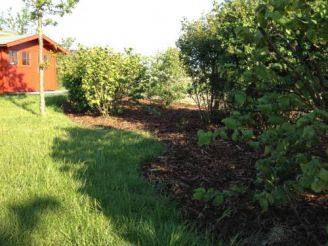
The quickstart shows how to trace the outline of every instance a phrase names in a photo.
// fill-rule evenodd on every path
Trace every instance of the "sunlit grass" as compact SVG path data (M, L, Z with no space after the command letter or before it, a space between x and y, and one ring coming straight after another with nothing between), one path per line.
M138 170L141 162L149 160L162 152L163 148L157 141L145 133L134 133L115 130L95 129L84 127L70 121L57 107L63 97L49 97L47 117L41 119L37 113L37 96L13 96L0 97L0 245L210 245L209 240L203 235L197 234L186 227L171 201L158 195L150 184L141 177Z

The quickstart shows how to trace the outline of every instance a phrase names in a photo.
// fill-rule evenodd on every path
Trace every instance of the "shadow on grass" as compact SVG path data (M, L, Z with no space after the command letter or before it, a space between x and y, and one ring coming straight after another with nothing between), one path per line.
M158 195L147 181L141 177L138 170L141 162L149 160L157 156L163 151L163 147L157 142L140 134L112 129L66 128L66 138L56 138L53 147L53 158L62 163L62 172L73 172L76 180L83 180L85 184L80 191L99 202L99 209L107 216L115 231L121 238L132 243L132 245L199 245L198 237L191 233L181 221L180 216L176 213L175 206L168 199Z
M55 199L51 197L40 197L29 201L25 203L15 204L10 206L10 210L13 214L16 219L16 228L8 228L4 231L0 231L0 245L21 245L23 246L34 245L30 234L31 234L41 220L44 215L55 210L60 207L60 203ZM4 227L8 227L10 225L3 225Z
M67 96L65 95L47 95L46 98L46 106L52 108L54 111L61 112L63 111L63 106L66 100L67 100Z
M13 104L27 112L28 112L34 115L39 115L38 106L39 100L39 96L37 95L30 95L28 96L24 94L20 95L5 95L4 97ZM58 112L62 112L64 103L67 99L66 95L46 95L46 106L47 108L51 108L55 111Z
M33 107L35 104L35 100L29 101L25 100L27 99L27 96L23 94L24 95L6 95L6 98L12 103L18 107L21 108L27 112L31 113L32 114L36 115L38 114L34 109L33 111Z

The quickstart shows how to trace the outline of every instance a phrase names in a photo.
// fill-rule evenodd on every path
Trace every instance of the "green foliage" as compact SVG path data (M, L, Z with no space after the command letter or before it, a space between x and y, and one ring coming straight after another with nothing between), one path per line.
M111 49L98 47L89 49L81 48L75 53L60 59L59 70L60 77L64 85L69 91L70 99L76 110L81 111L91 110L100 112L103 116L112 113L116 113L120 111L121 103L124 98L140 99L146 97L150 99L159 99L165 107L177 100L185 97L188 79L181 61L179 57L179 51L176 49L169 49L164 53L159 54L153 58L147 58L133 53L132 49L128 49L123 53L115 53Z
M201 146L206 145L210 145L208 144L212 143L213 137L213 133L211 131L207 132L204 131L204 130L200 130L197 132L198 140L198 144Z
M123 54L114 52L110 49L106 48L96 48L86 49L81 47L77 52L63 59L61 66L61 77L65 86L69 91L69 97L76 110L81 111L89 110L98 112L105 116L111 113L116 113L120 111L121 103L124 97L128 96L131 90L131 86L138 80L143 69L140 56L133 53L132 50L128 50Z
M189 73L193 79L192 86L190 92L199 107L206 113L208 118L216 118L218 111L225 113L231 109L233 101L236 100L240 108L246 101L246 93L241 91L235 92L245 84L245 79L242 75L249 67L248 60L256 45L244 41L251 38L256 29L255 18L255 6L258 1L254 0L236 0L234 1L227 1L222 4L215 4L214 9L198 21L184 21L182 29L183 33L179 39L177 44L180 49Z
M209 82L214 70L210 70L208 64L212 64L219 72L219 77L225 86L221 87L222 97L228 108L229 116L221 121L226 126L219 130L220 134L199 132L199 144L209 144L217 137L229 137L235 141L244 142L257 151L262 152L261 158L256 162L257 174L255 198L265 211L272 205L284 205L289 203L301 192L305 191L319 193L328 191L327 175L328 165L328 155L325 151L325 144L328 138L328 47L327 18L328 2L323 0L288 0L284 1L270 0L259 1L235 0L218 5L207 17L195 22L184 24L184 33L178 42L190 71L198 82L202 81L210 84L209 90L216 91L214 84ZM215 41L213 45L209 45L208 41L212 37Z
M21 11L17 13L13 13L13 9L11 8L7 10L6 9L6 14L2 12L0 15L0 30L11 31L9 32L14 32L21 35L26 34L30 32L33 32L36 27L32 22L32 18L30 12L29 14L29 10L25 7Z
M76 38L72 37L68 37L66 38L62 38L60 44L62 47L69 51L70 49L71 51L72 47L76 41Z
M193 195L193 200L202 201L210 203L217 207L218 207L222 206L227 198L237 197L242 194L245 194L247 190L247 187L240 185L232 185L228 190L218 191L211 188L210 189L200 188L195 189Z
M199 188L194 190L193 199L199 201L203 201L213 203L213 205L218 207L222 205L224 202L224 193L217 191L216 191L213 189L212 188L207 190L203 188Z
M184 98L186 94L187 87L189 82L189 79L187 75L186 70L180 58L180 52L175 48L168 48L165 52L157 54L155 57L150 58L149 65L148 77L148 81L146 81L146 90L145 90L147 98L155 98L159 99L164 106L168 106L173 102Z
M28 8L32 19L37 20L39 17L50 16L58 15L62 17L66 14L71 13L72 10L79 1L80 0L22 0L25 4L26 8ZM45 19L43 23L44 25L51 24L55 24L55 22L50 19Z

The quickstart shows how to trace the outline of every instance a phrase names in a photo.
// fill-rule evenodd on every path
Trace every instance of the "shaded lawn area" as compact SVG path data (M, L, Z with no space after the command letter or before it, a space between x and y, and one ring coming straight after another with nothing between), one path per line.
M134 133L115 129L88 128L72 122L64 115L58 107L63 97L48 97L48 115L42 119L37 114L38 96L1 96L0 101L0 245L211 245L211 241L204 235L197 234L184 224L173 203L168 198L158 195L151 185L141 177L138 170L141 163L152 159L163 153L163 146L159 142L143 132Z

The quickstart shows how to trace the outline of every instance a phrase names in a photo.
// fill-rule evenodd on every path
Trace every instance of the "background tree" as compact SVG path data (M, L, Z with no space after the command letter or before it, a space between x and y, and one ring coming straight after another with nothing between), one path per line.
M187 90L188 84L191 81L187 74L185 65L183 63L180 57L180 51L175 48L168 48L165 52L159 53L155 56L150 59L149 73L148 88L147 97L151 99L152 98L158 98L165 107L177 100L185 98Z
M61 46L67 50L71 50L73 46L76 41L76 38L72 37L68 37L66 38L62 38L60 44Z
M43 115L45 114L45 105L44 82L44 69L45 67L43 55L43 25L55 24L55 22L48 18L55 15L63 16L71 11L79 0L65 0L67 1L59 0L23 0L27 8L31 14L31 20L37 21L39 41L39 66L40 100L40 114Z
M204 111L203 116L206 120L217 120L228 114L234 100L236 88L244 86L244 81L241 77L241 73L243 73L248 66L248 60L255 45L244 41L248 38L256 31L255 12L258 0L235 0L233 1L227 1L222 4L215 3L212 11L198 20L194 21L183 21L182 34L177 43L189 73L192 76L193 82L190 92L200 109Z
M6 15L2 12L0 15L0 30L3 30L7 31L14 32L21 35L33 32L36 27L36 26L31 20L31 15L28 9L29 8L24 7L20 12L16 13L14 13L12 8L10 8L6 11Z

